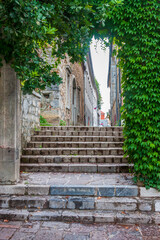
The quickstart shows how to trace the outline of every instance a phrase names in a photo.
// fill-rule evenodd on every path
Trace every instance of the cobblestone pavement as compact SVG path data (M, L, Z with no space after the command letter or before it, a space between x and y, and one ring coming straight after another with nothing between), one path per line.
M4 222L0 221L0 240L60 240L160 240L160 225L134 225L102 224L90 224L90 225L75 223L49 222L7 222L7 220L2 221Z

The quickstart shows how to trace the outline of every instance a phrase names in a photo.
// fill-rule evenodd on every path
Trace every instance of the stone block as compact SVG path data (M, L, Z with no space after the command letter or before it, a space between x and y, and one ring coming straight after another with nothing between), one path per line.
M28 195L48 195L49 193L49 187L51 186L47 185L29 185L27 189Z
M45 163L45 157L38 157L38 163Z
M37 209L42 208L40 209L44 208L48 208L48 200L46 198L36 197L20 196L22 197L14 197L10 199L9 204L10 207L13 208L21 209L22 208L39 208Z
M138 202L140 212L141 211L148 211L146 212L151 211L152 211L152 204L153 206L152 201L140 200Z
M156 212L160 212L160 200L155 200L155 210Z
M4 209L0 210L0 219L3 220L1 219L6 219L10 221L22 221L27 220L29 214L27 210L13 210Z
M117 213L116 220L117 223L124 224L150 224L154 221L152 221L152 216L151 216L147 214L141 214L138 212L139 213L134 212L136 213L131 213L125 214L127 213L121 214L123 213Z
M95 196L96 192L96 189L95 188L91 186L92 187L80 186L65 186L67 187L63 186L51 186L50 189L50 195L68 196Z
M89 160L88 158L89 163L96 163L96 158L94 156L92 157L89 156Z
M117 171L117 167L115 166L111 166L111 167L108 165L103 165L99 164L98 167L98 173L116 173Z
M157 190L153 188L147 189L144 187L140 187L140 197L160 197L160 191Z
M136 211L137 209L137 200L133 199L125 198L103 198L101 199L97 199L96 204L96 208L97 210L118 211Z
M116 196L121 197L134 197L138 196L138 187L134 186L117 186L116 189Z
M8 185L0 185L0 194L3 195L25 195L25 192L26 186L22 185L21 186L15 185L10 185L12 186Z
M154 223L159 225L160 223L160 214L159 213L157 214L158 213L154 214L153 219L153 221Z
M9 202L10 198L8 197L0 197L0 208L9 208Z
M95 213L94 218L95 216L95 223L114 223L115 221L115 214L113 213L107 213L101 212L103 213Z
M62 211L58 210L59 211L53 211L49 210L51 211L34 212L33 211L30 215L29 213L29 220L32 221L61 221L62 219Z
M67 208L71 209L84 210L94 209L94 202L95 202L94 198L90 198L76 197L70 197L68 200Z
M115 188L111 186L107 186L105 187L98 187L97 190L97 196L104 197L114 197L115 195Z
M76 222L89 223L93 223L94 221L94 217L92 213L93 212L85 211L86 212L80 211L64 211L62 214L62 220L66 222Z
M62 159L64 158L61 157L55 157L54 160L55 163L62 163Z
M92 165L86 164L81 165L83 164L75 164L73 165L69 165L69 172L72 172L83 173L81 172L86 173L96 173L97 171L97 165L93 164Z
M67 201L68 200L63 198L57 197L55 198L51 198L49 201L49 208L54 209L65 209L66 207Z

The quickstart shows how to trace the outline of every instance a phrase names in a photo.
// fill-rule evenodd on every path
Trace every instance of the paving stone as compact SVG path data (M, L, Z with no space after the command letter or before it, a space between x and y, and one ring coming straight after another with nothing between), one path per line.
M41 226L45 228L47 228L45 227L55 229L62 230L68 230L70 227L70 223L58 222L59 221L53 222L54 221L49 221L47 222L43 222Z
M52 230L45 230L41 229L40 232L39 230L34 239L35 240L52 240L50 239L57 240L62 240L63 235L63 231L58 231L50 229Z
M49 202L49 208L54 209L65 209L66 207L67 201L68 200L63 198L57 197L55 198L51 198Z
M33 233L17 232L16 232L11 239L12 240L31 240L35 239L35 234Z
M90 240L90 235L88 234L82 234L84 235L80 234L72 234L68 233L70 234L67 233L64 237L64 240Z
M30 223L32 222L27 222L23 223L20 229L19 228L19 232L28 233L34 233L38 232L38 231L40 228L41 223L36 221L37 222L34 222Z
M110 239L108 238L109 236L108 232L104 231L93 231L94 232L91 232L90 236L91 238L89 239L94 240L100 239L101 240L105 240L108 239L106 240Z
M81 209L86 210L93 209L95 208L94 203L95 202L94 198L90 198L74 197L70 197L68 200L67 208L72 209L83 210Z
M138 196L138 187L134 186L136 187L132 186L124 186L126 187L122 186L117 186L116 189L116 196L119 197L127 197L131 196L129 197L134 197Z
M63 186L51 186L50 189L50 194L52 195L73 196L79 195L84 196L94 196L96 192L95 188L91 186L92 187L81 186L83 187L79 186L65 186L67 187Z
M9 240L12 236L16 230L17 229L11 229L3 228L0 232L0 239L3 240Z
M142 235L148 237L146 236L155 237L160 237L160 226L156 225L141 225L140 227L142 234Z

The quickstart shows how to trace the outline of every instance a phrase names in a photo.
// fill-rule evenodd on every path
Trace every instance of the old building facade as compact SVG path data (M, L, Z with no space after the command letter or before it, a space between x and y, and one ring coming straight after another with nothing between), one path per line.
M87 56L86 60L84 63L85 68L84 73L84 77L85 87L84 91L85 101L84 112L85 110L85 125L88 126L98 126L99 124L99 119L98 102L98 92L96 87L95 78L93 70L91 55L90 51Z
M58 67L58 72L59 76L64 80L60 85L54 85L50 88L47 88L44 92L43 90L42 113L41 111L42 116L48 120L48 122L58 125L62 119L67 125L84 125L84 96L83 92L84 86L83 65L78 63L73 64L69 61L69 57L67 55L66 58L60 62L62 63Z
M111 45L110 48L109 67L108 78L108 82L107 84L110 89L110 107L111 105L110 114L111 125L113 126L117 125L121 126L121 116L120 109L122 105L122 101L121 92L122 92L121 85L121 78L122 76L120 68L119 69L118 64L119 58L118 60L117 56L112 56L112 54L113 50L117 47L115 45Z
M72 64L70 61L68 56L64 59L58 67L58 72L59 76L63 79L63 83L59 85L53 86L49 88L42 92L43 93L41 114L45 118L51 123L58 126L61 121L67 125L77 125L98 126L98 107L97 109L98 94L97 89L95 83L93 70L91 57L90 51L85 62L81 64L77 63Z

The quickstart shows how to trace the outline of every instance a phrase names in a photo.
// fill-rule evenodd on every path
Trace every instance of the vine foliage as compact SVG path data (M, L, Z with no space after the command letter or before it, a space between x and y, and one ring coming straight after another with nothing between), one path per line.
M160 79L159 75L160 71L160 62L159 58L160 52L160 1L156 0L145 1L143 0L80 0L66 0L62 1L58 0L0 0L0 54L6 61L11 63L22 83L24 92L30 92L36 88L43 89L51 84L60 83L61 80L53 69L55 69L61 58L64 58L66 53L71 57L71 61L82 61L85 57L91 40L94 34L96 39L104 39L108 36L109 42L115 41L119 48L118 55L120 59L120 66L123 70L123 90L124 104L122 110L122 116L125 121L124 132L125 141L124 144L125 153L129 156L129 161L134 163L134 168L135 180L141 180L147 188L152 187L160 189ZM52 46L52 55L56 60L54 64L50 66L39 54L39 49L43 50L44 54L48 54L45 50L48 46Z

